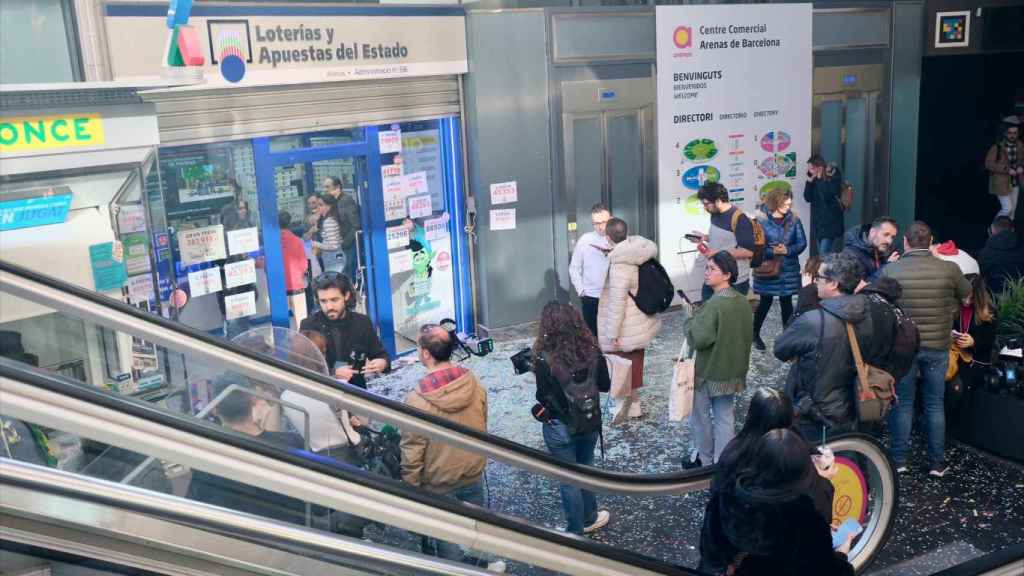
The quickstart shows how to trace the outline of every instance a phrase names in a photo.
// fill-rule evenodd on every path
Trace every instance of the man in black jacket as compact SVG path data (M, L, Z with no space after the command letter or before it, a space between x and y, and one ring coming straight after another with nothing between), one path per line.
M300 330L311 330L321 333L327 341L326 358L328 368L333 371L334 376L356 386L366 388L365 375L390 371L390 363L387 352L382 345L369 318L352 310L355 303L354 292L351 281L343 274L328 271L316 280L315 287L321 310L301 321Z
M899 254L893 247L898 231L898 226L896 220L887 216L882 216L874 220L871 225L856 226L847 231L844 240L845 245L843 253L851 256L857 260L862 268L862 280L869 283L876 278L879 270L887 264L899 260Z
M1005 282L1009 279L1018 279L1024 276L1024 241L1017 234L1012 220L1005 216L999 216L989 228L990 237L979 254L979 264L986 283L993 295L997 295L1002 292Z
M815 154L808 161L807 179L804 190L804 199L811 205L811 221L817 244L817 253L821 255L833 252L834 245L844 233L843 208L840 199L842 188L842 175L836 166L828 166L821 155Z
M820 309L809 311L798 317L775 342L774 354L781 361L795 360L796 378L790 378L790 391L798 418L797 427L808 441L817 442L824 436L853 431L857 428L854 398L856 371L845 326L846 321L852 323L866 363L874 363L885 354L890 345L874 325L875 320L867 296L853 293L861 281L861 267L855 258L845 254L826 254L815 280L821 302Z

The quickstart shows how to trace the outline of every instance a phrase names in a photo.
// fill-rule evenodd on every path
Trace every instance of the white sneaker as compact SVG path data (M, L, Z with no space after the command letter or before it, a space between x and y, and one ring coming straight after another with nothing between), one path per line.
M631 403L628 414L629 418L638 418L642 417L642 413L641 404L639 400L635 400Z
M506 563L501 560L492 562L488 563L487 567L487 571L498 573L506 573Z
M610 511L604 510L598 511L596 520L591 524L583 528L584 533L591 533L603 527L609 523L610 519Z

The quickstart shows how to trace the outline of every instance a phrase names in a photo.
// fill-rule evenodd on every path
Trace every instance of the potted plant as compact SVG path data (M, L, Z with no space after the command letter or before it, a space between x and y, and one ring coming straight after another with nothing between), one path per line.
M995 296L998 322L997 331L999 342L1003 345L1012 338L1024 339L1024 278L1007 279L1002 292Z

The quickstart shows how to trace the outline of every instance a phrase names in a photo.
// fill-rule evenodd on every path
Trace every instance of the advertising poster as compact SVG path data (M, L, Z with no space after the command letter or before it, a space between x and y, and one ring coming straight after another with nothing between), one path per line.
M390 254L393 265L397 259L399 266L390 270L395 331L415 340L421 325L428 323L438 323L442 318L454 318L454 285L451 261L451 238L447 233L441 238L434 240L428 239L426 227L412 224L408 249ZM434 220L448 220L442 216Z
M494 205L513 203L517 201L517 181L509 181L511 182L495 183L490 184L490 192L491 204Z
M119 230L121 234L140 232L146 231L145 211L142 205L133 205L121 205L117 215Z
M237 230L231 230L227 232L228 248L229 255L234 255L259 251L259 232L257 227L251 227Z
M137 305L149 303L154 297L154 288L153 279L150 274L143 274L143 275L128 277L128 283L129 299L130 303Z
M397 130L378 131L379 151L382 154L397 153L401 152L401 132Z
M387 248L390 250L407 246L409 242L409 232L407 226L403 225L391 227L386 227L386 234Z
M250 284L255 284L257 281L255 264L255 260L250 259L240 261L227 263L224 265L225 287L229 289Z
M127 279L127 273L124 263L123 247L120 242L108 242L89 246L90 259L94 281L95 291L103 292L120 289L125 283Z
M443 194L441 160L440 137L439 129L428 129L404 132L402 136L403 146L401 157L403 173L412 175L411 185L415 187L415 191L410 190L408 194L431 194L433 205L438 206L443 206ZM417 175L422 172L422 176Z
M490 219L490 230L494 231L501 230L512 230L516 229L516 210L514 209L495 209L489 211Z
M729 191L730 201L752 216L757 212L762 194L775 187L792 191L795 211L809 230L809 210L803 196L805 166L811 152L812 75L812 4L774 4L766 5L660 6L656 8L657 46L657 95L660 259L677 288L698 292L702 283L703 265L698 263L694 245L682 236L692 231L708 232L710 221L697 197L698 188L707 181L720 181Z
M421 196L408 197L408 214L410 218L421 218L430 216L433 212L432 207L431 196L427 195Z
M206 227L184 230L178 233L178 238L181 263L187 265L202 263L226 258L223 225L215 225Z
M251 316L256 314L256 295L254 291L251 291L238 294L225 295L224 299L225 309L225 315L227 320L232 320L243 317Z
M189 285L192 299L193 298L222 291L221 273L219 265L214 267L194 272L189 272L188 277Z
M149 272L151 268L149 256L148 234L143 233L125 235L122 239L125 256L125 261L128 274L137 274Z

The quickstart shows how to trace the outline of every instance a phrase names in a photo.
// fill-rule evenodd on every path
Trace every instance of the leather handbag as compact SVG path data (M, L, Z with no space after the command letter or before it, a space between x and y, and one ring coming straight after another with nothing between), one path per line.
M771 259L766 259L758 266L752 269L751 273L755 278L762 279L775 279L781 275L783 263L786 255L773 255ZM782 242L785 243L792 222L796 220L795 214L793 218L783 227Z
M857 371L858 388L857 401L857 411L860 422L871 423L884 420L888 415L896 398L895 389L895 378L886 371L871 365L864 363L854 330L851 323L846 322L846 329Z

